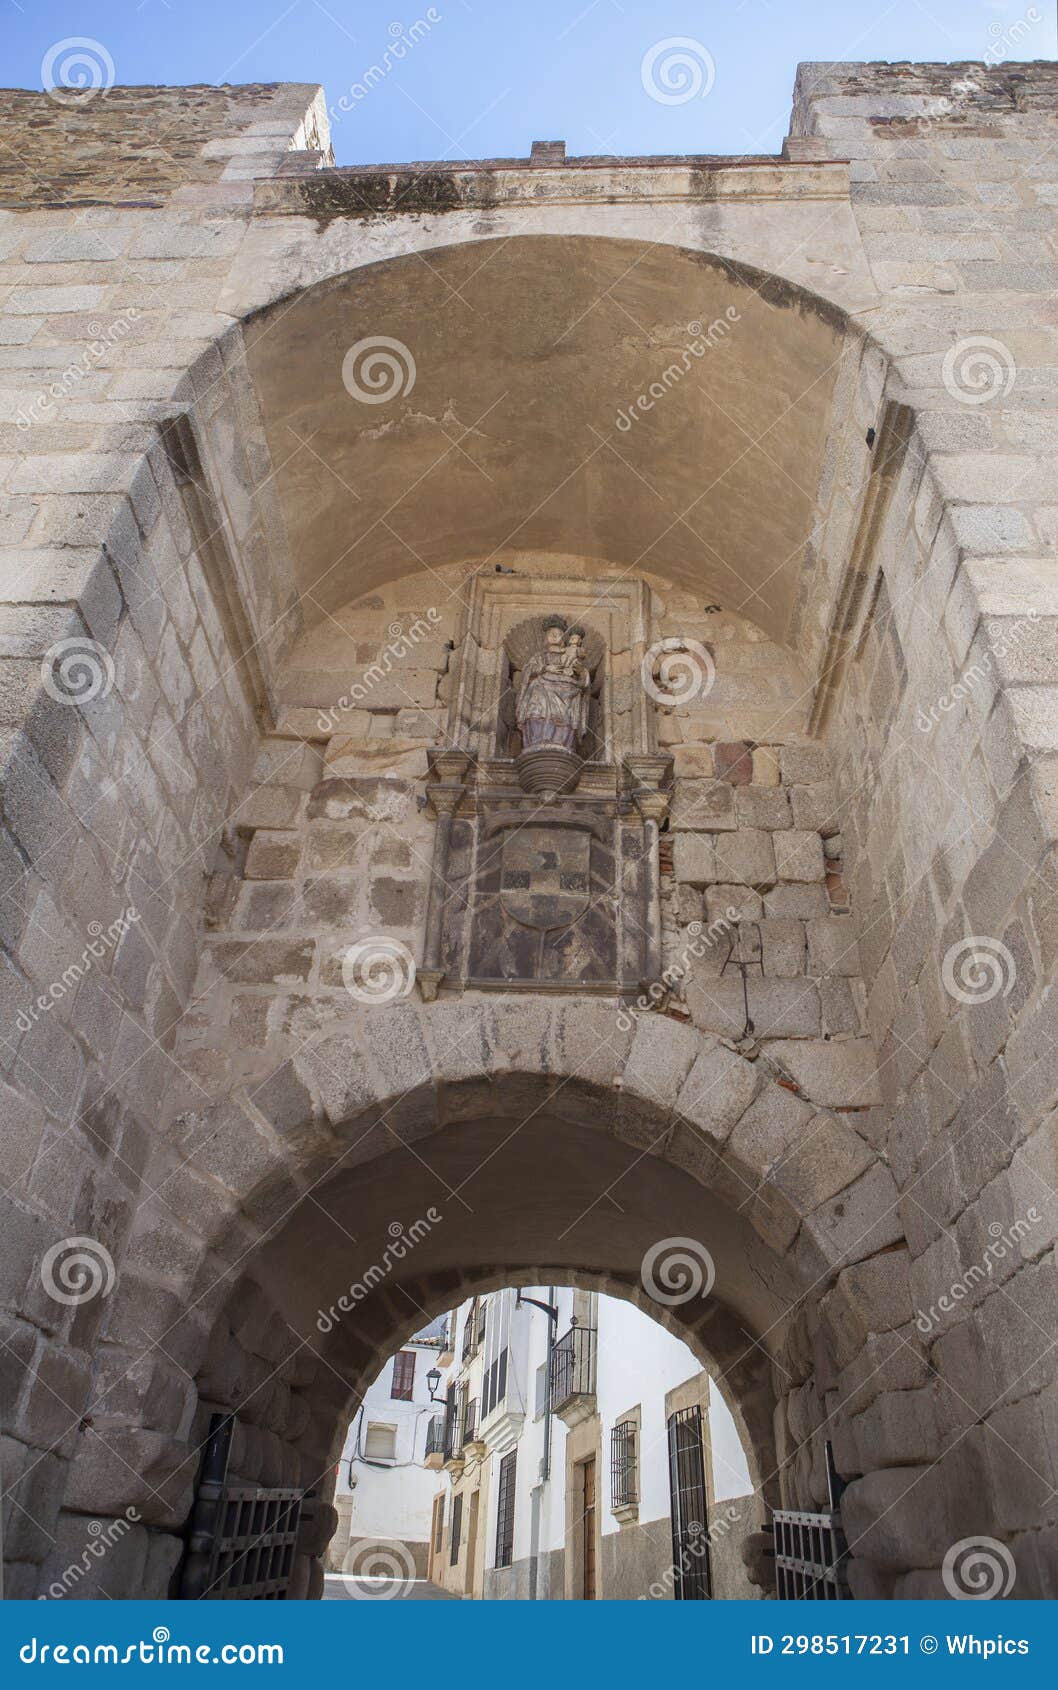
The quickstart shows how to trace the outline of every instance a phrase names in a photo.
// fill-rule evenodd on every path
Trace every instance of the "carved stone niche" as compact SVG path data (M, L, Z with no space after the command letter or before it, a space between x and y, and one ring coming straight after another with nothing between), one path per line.
M471 580L459 641L445 746L431 753L427 798L437 820L424 957L417 976L426 999L445 989L571 991L618 995L637 993L660 974L659 826L667 811L672 759L657 751L652 704L640 678L649 639L649 598L645 583L481 574ZM566 632L546 629L561 619Z

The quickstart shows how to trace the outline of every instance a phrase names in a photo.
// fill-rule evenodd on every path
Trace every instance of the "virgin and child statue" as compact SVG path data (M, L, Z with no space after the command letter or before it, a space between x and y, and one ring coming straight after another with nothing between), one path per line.
M516 721L521 734L523 751L543 746L558 747L575 755L588 726L591 674L583 652L585 629L578 625L570 627L564 617L555 614L544 621L544 647L527 661L523 669L515 706Z

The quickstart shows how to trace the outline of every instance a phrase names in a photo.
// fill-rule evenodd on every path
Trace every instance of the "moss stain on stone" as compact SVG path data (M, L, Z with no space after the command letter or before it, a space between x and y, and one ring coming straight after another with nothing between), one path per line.
M422 213L441 213L457 209L464 203L454 173L446 171L381 173L380 172L320 172L297 185L306 212L322 224L339 217L365 218Z
M725 276L728 280L737 281L749 288L768 306L786 310L795 310L816 318L837 333L845 333L847 319L841 307L776 274L764 271L751 264L712 253L688 250L688 255L694 264Z

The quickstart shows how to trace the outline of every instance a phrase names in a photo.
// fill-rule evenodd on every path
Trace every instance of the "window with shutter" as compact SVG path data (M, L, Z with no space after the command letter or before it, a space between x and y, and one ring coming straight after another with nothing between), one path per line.
M499 1475L496 1547L495 1566L500 1567L511 1566L513 1550L515 1491L517 1451L513 1450L501 1459Z
M539 1420L544 1414L547 1407L547 1363L540 1363L536 1370L535 1379L535 1396L534 1417Z
M380 1423L372 1423L367 1426L364 1448L364 1454L369 1460L391 1460L395 1458L396 1448L396 1426Z
M450 1546L450 1565L456 1565L459 1557L462 1516L462 1496L458 1495L453 1501Z
M391 1396L394 1400L413 1401L415 1367L416 1357L414 1352L401 1351L394 1357Z

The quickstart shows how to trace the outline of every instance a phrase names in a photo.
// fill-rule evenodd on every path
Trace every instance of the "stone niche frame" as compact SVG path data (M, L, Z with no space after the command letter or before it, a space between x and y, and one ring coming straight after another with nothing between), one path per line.
M479 573L469 582L444 746L431 753L427 798L437 823L423 960L417 976L424 999L433 999L439 988L635 994L659 976L661 951L658 831L668 807L673 759L657 750L653 711L640 677L649 642L649 590L644 582ZM504 747L503 704L510 677L505 641L527 621L556 611L581 624L604 646L598 684L599 728L605 756L584 763L576 788L567 794L527 794L517 783L514 757L500 754ZM530 883L522 900L511 897L512 860ZM576 898L560 887L571 878L584 895L580 914L568 913Z

